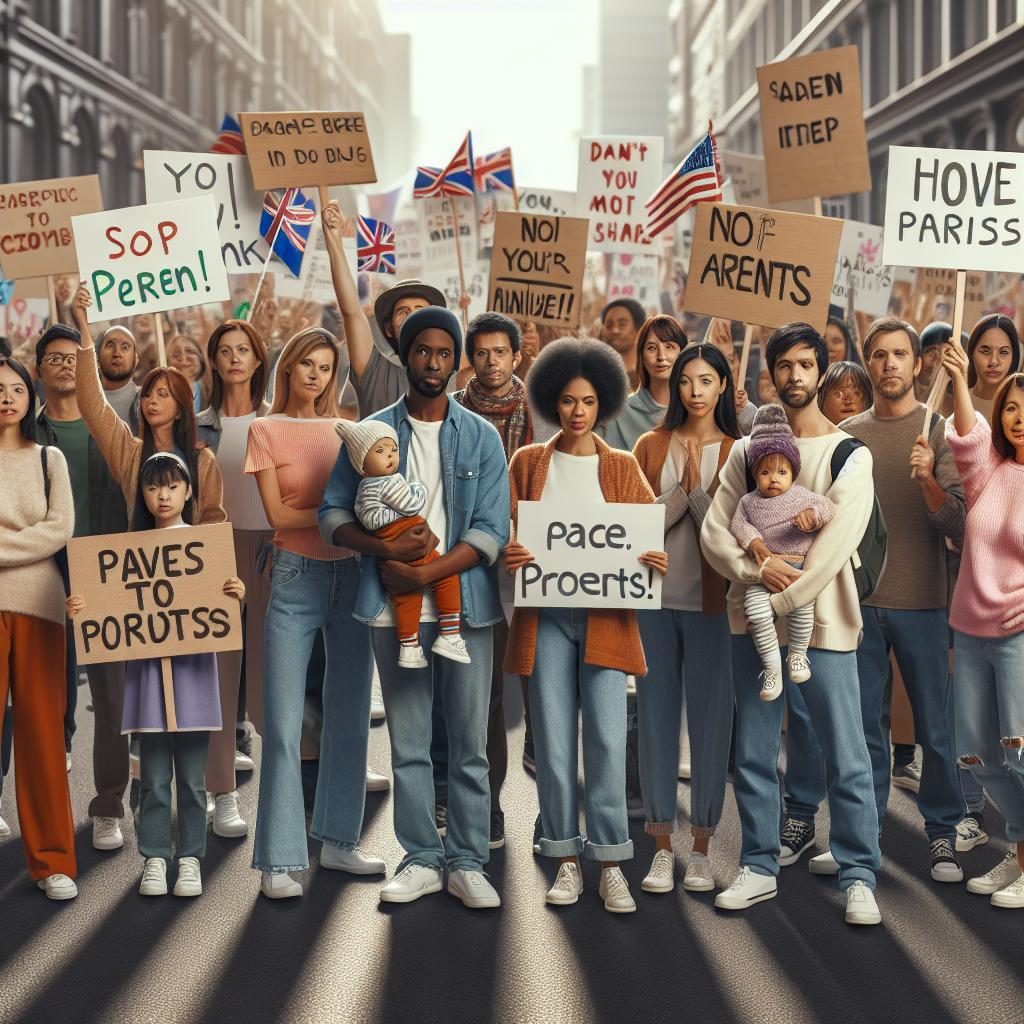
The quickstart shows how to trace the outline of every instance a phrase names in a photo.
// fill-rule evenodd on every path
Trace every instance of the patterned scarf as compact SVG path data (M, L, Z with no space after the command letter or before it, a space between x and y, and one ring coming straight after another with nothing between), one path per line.
M492 395L483 388L475 376L470 379L464 391L458 396L461 404L490 422L499 431L508 461L517 449L533 442L533 431L527 401L525 386L519 378L513 375L511 379L512 388L508 394L499 398Z

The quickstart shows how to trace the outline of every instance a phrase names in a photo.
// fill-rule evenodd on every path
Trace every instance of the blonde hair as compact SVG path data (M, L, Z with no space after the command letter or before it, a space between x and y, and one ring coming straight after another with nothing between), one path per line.
M311 327L298 332L287 342L278 360L275 373L273 403L270 410L271 414L285 413L290 396L290 373L299 362L314 350L323 347L329 348L333 354L333 365L330 377L323 392L314 402L314 408L318 416L329 418L341 418L336 385L339 368L340 356L336 340L328 331L320 327Z

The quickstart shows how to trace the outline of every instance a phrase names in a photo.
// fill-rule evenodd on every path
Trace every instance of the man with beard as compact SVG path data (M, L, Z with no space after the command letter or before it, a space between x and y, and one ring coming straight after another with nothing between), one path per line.
M320 532L328 542L363 554L355 616L372 626L372 640L387 710L394 779L394 819L396 835L406 854L397 873L379 894L382 902L405 903L441 890L444 868L448 870L448 892L471 908L498 907L501 900L482 871L488 859L490 799L486 742L492 659L492 626L503 618L494 566L509 537L510 497L505 453L496 428L448 397L446 389L461 360L462 334L458 319L448 310L431 306L406 317L399 335L399 351L410 386L402 399L371 417L393 426L399 439L399 472L425 486L429 501L422 512L427 526L411 528L393 541L382 540L362 528L353 511L360 478L343 446L329 481L319 515ZM428 589L435 580L452 574L460 577L463 637L472 662L464 665L430 652L438 631L436 608ZM427 654L426 668L400 668L393 610L387 595L424 590L419 642ZM434 782L430 758L432 705L434 688L439 688L448 743L448 820L443 845L435 823ZM425 566L409 565L436 547L442 556Z
M36 347L37 372L43 387L45 403L38 416L39 442L60 448L67 461L75 503L75 537L125 532L128 527L127 509L121 488L113 478L102 455L81 418L76 395L75 372L80 338L76 329L56 323L43 334ZM120 821L124 814L123 796L129 780L129 737L120 735L124 687L124 662L91 665L86 668L95 716L93 767L96 792L88 811L93 820L93 846L101 850L115 850L124 845ZM73 733L74 698L77 693L77 666L69 664L69 716ZM73 662L73 643L69 643L69 662Z
M106 399L121 419L135 430L138 423L138 399L140 388L132 379L139 361L138 352L134 336L128 328L114 325L108 328L96 338L100 378Z
M847 893L846 922L865 926L882 921L873 893L880 862L877 813L872 795L871 764L862 727L856 653L863 626L852 562L873 509L872 453L861 444L848 453L833 477L831 459L839 444L851 438L825 418L815 400L819 380L828 365L828 351L822 336L807 323L793 323L773 331L766 346L767 367L795 437L802 469L796 482L830 499L836 507L835 517L817 534L800 571L787 563L782 552L768 554L759 564L738 547L729 528L740 500L747 490L746 444L736 444L720 474L720 483L701 531L702 549L712 568L732 582L728 595L737 711L735 791L742 831L740 871L733 884L715 898L719 909L741 910L777 895L780 805L777 765L783 718L783 701L761 701L758 678L762 665L746 626L743 603L746 586L759 581L772 592L771 605L780 620L795 608L814 603L815 623L808 654L813 676L799 686L789 685L786 693L799 690L820 745L820 754L827 767L832 851L839 866L839 887Z

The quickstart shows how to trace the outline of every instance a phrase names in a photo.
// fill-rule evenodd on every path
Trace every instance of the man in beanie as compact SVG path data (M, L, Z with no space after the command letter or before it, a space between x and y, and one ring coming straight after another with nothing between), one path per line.
M355 616L370 625L388 718L394 776L394 818L396 835L406 854L397 872L380 893L382 902L405 903L441 890L446 868L449 893L471 908L498 907L501 900L482 871L488 859L490 797L486 751L487 720L492 663L492 626L503 617L494 566L509 537L510 501L505 453L498 432L490 423L449 399L446 389L461 360L462 334L457 317L444 308L429 306L407 316L400 329L398 350L409 384L401 400L369 417L392 428L398 440L398 471L424 485L428 498L420 514L426 522L388 540L374 535L360 524L356 510L360 478L345 445L330 478L319 514L320 532L330 543L355 549L364 556ZM463 635L470 665L435 656L430 648L440 632L434 599L425 593L418 632L427 667L399 669L399 645L389 596L427 589L436 581L452 574L459 577ZM430 761L432 704L435 687L440 693L449 750L447 831L443 843L435 823L434 781ZM425 565L413 564L436 547L441 557Z
M701 531L702 550L713 569L733 582L728 594L737 714L735 792L742 828L740 871L731 887L717 895L716 907L738 911L776 896L780 846L791 837L779 835L781 808L776 762L780 747L784 702L760 700L757 680L762 665L745 624L744 593L758 581L771 591L771 608L779 619L806 605L815 605L814 626L808 653L812 676L803 685L786 687L787 699L797 693L804 701L828 770L832 852L839 866L839 887L846 892L846 921L851 924L877 924L882 920L873 893L879 868L878 821L872 790L871 769L861 716L856 652L863 626L852 560L871 517L873 505L872 459L867 447L855 446L833 476L831 460L839 444L850 438L823 415L815 402L818 382L828 363L828 350L819 332L806 323L793 323L773 331L766 348L768 370L793 433L800 464L798 482L833 502L836 514L815 538L800 570L773 551L759 565L739 548L730 528L740 502L748 489L745 445L734 444Z

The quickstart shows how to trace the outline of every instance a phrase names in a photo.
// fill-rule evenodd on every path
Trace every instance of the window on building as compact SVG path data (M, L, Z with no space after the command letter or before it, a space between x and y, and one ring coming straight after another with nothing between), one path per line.
M891 49L890 10L886 4L877 4L871 10L869 26L871 49L871 62L869 84L869 105L876 105L888 97L891 91Z
M941 5L934 5L924 4L922 8L922 23L921 27L922 45L922 74L926 74L940 65L941 60L942 42L942 16Z
M99 169L98 138L94 122L90 114L84 109L80 109L75 116L72 123L77 141L72 150L71 173L75 176L94 174L98 173Z
M111 155L101 179L105 194L105 204L108 209L117 209L131 204L130 187L130 179L132 158L127 133L119 124L114 130L111 137Z
M192 63L190 59L190 31L187 20L182 17L176 17L172 24L171 67L171 93L173 101L179 110L187 113L190 108L190 79Z
M18 166L16 170L18 180L33 180L53 178L58 175L60 141L57 120L52 100L43 86L35 86L29 91L25 105L27 118L21 127Z
M147 50L147 62L146 77L152 93L162 97L165 91L164 80L164 63L165 5L161 0L149 0L146 19L147 27L145 43Z
M84 2L74 5L74 32L79 48L94 57L100 57L100 8L98 4Z
M975 0L975 2L951 4L951 54L956 55L974 46L985 39L988 33L988 3Z
M898 88L902 89L911 83L916 76L915 59L915 47L918 28L915 15L915 0L899 0L897 11L898 27L897 58Z
M31 14L38 23L52 32L60 33L60 0L34 0L31 6Z
M997 7L997 30L1001 30L1006 27L1014 23L1017 19L1017 0L998 0Z

